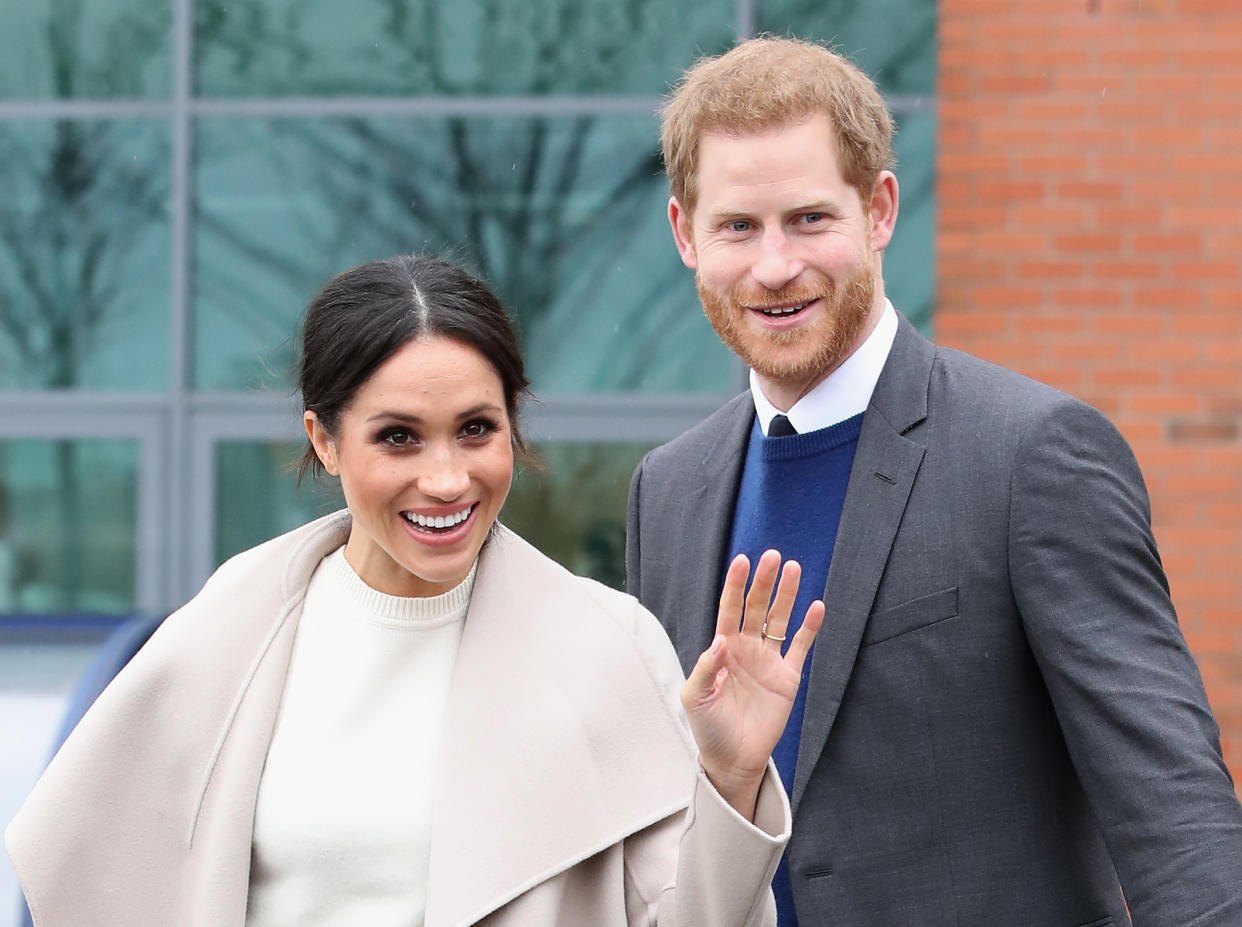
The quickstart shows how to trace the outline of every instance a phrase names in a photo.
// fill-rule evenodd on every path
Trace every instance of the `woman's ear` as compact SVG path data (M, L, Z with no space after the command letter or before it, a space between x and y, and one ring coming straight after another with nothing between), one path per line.
M311 444L316 454L326 471L333 476L339 476L339 471L337 465L335 444L314 411L308 410L304 412L304 425Z

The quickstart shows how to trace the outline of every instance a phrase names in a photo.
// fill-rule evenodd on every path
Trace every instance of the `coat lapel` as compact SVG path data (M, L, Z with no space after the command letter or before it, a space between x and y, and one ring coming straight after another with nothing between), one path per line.
M698 482L689 495L688 508L695 519L676 541L678 562L689 565L680 575L678 581L684 584L684 601L660 616L666 619L682 615L675 644L683 667L692 667L714 636L719 601L737 497L751 428L754 420L754 407L750 392L738 396L719 411L721 426L711 441L704 443L703 455L697 466Z
M908 431L926 418L928 385L935 348L917 333L904 317L900 317L897 335L863 420L824 593L827 612L824 629L813 653L791 805L795 815L812 771L826 743L842 699L887 560L926 448L905 436Z
M258 784L276 716L306 583L322 556L344 542L350 523L342 513L320 520L244 554L222 567L192 601L168 619L93 705L47 769L10 830L10 841L42 924L173 924L241 927L245 919L254 810Z
M636 603L570 574L504 529L492 538L481 557L452 681L439 754L426 913L426 927L459 927L474 923L525 892L630 835L685 808L693 787L694 747L677 714L675 685L671 696L652 683L652 668L617 612L639 609Z

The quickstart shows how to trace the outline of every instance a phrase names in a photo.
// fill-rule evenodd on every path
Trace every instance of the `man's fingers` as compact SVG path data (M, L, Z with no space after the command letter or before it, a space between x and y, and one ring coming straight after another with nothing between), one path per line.
M818 632L822 625L825 613L824 603L820 600L815 600L808 608L802 624L793 638L785 657L785 662L801 675L804 663Z

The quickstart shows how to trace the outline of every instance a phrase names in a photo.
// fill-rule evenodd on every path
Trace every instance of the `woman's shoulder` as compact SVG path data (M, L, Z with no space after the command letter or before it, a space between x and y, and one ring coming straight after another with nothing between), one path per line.
M589 577L578 575L540 551L512 530L499 525L493 543L506 562L504 567L517 591L537 606L557 612L572 611L576 621L588 624L599 623L617 628L632 636L645 637L654 629L662 639L666 637L656 618L632 596Z
M596 681L595 691L601 691L598 682L603 679L625 680L624 686L640 686L657 695L669 715L681 723L679 693L684 676L671 641L654 615L632 596L593 579L574 574L511 531L503 528L496 536L490 561L483 561L475 592L496 601L524 603L505 618L524 622L533 637L560 651L570 648L575 654L575 674Z

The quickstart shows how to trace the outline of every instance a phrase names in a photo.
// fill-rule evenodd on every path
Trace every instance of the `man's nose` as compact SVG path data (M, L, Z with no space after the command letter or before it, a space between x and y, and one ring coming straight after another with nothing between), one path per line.
M759 253L751 269L751 275L757 283L770 290L777 290L788 284L801 274L806 265L797 254L788 237L783 230L767 230L759 244Z

